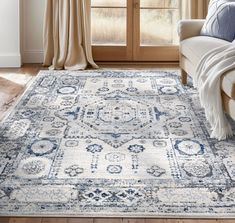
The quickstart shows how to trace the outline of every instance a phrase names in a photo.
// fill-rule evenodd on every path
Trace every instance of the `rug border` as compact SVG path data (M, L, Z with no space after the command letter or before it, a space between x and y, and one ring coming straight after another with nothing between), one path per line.
M159 215L151 215L135 214L137 215L131 214L124 214L121 212L116 213L118 214L109 215L101 213L94 213L92 212L88 214L70 214L72 215L66 214L45 214L39 215L35 214L35 215L31 214L27 215L27 214L23 215L19 214L11 215L1 215L0 213L0 217L15 217L26 218L30 217L35 218L49 218L53 217L64 218L109 218L107 219L114 218L119 218L144 219L142 218L149 219L228 219L235 220L235 214L224 215L218 214L194 214L196 215L190 214L179 214L163 215L165 214Z

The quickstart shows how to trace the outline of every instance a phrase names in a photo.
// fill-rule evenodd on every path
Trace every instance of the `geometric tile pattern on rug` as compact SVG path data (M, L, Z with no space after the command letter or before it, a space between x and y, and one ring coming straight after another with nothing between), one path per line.
M176 72L152 71L85 71L81 72L61 71L42 71L9 115L0 125L0 215L29 216L110 216L161 217L188 216L235 217L235 138L225 141L212 140L209 136L210 129L199 101L197 91L189 86L182 86Z

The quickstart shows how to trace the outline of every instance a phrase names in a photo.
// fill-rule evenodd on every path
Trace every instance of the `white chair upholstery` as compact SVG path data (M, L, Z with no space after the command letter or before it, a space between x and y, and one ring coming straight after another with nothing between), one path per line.
M184 85L187 81L187 75L194 76L195 74L196 68L200 60L205 54L211 50L226 44L231 44L230 42L216 38L204 36L200 36L200 32L205 20L183 20L179 22L178 30L180 41L180 65L182 72L182 81ZM235 71L232 71L225 73L221 80L222 95L224 106L225 111L235 120Z

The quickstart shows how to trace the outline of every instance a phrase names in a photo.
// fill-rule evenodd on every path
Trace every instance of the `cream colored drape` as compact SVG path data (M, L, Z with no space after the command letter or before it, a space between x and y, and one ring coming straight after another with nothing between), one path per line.
M184 19L203 19L206 17L208 9L209 1L211 0L181 0L181 18Z
M91 42L90 9L90 0L46 0L46 7L44 25L44 39L43 43L44 47L44 65L50 66L50 69L58 69L79 70L84 69L90 64L93 68L97 68L97 66L94 62L92 56Z

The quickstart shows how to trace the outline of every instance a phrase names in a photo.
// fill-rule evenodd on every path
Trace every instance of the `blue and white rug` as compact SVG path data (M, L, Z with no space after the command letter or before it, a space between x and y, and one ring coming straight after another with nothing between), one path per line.
M9 115L0 125L0 216L57 216L150 217L235 217L235 138L228 141L219 142L209 138L209 127L199 103L197 91L190 87L183 87L176 72L150 71L87 71L83 72L53 71L41 72Z

